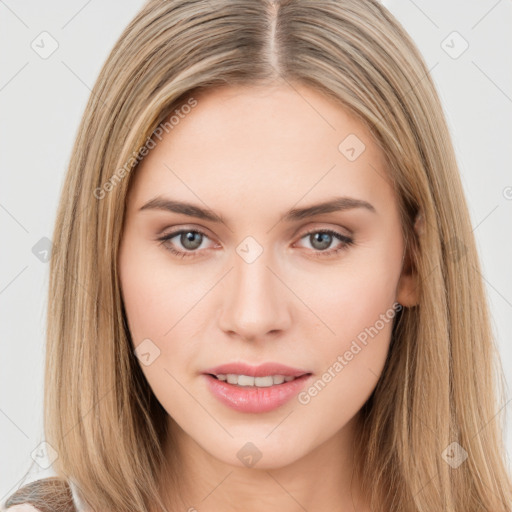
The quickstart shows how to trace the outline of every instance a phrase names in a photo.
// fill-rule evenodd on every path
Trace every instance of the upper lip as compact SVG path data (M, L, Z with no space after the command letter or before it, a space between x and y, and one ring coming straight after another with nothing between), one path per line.
M228 363L205 370L204 373L216 375L223 374L230 374L243 375L257 377L278 375L298 377L311 373L306 370L291 367L274 362L269 362L255 366L240 362Z

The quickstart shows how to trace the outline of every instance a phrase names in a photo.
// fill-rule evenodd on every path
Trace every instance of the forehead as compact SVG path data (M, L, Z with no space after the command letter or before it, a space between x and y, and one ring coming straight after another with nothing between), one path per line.
M335 101L308 87L280 85L261 87L238 86L204 91L192 97L197 101L194 106L174 118L173 126L147 155L136 170L131 187L131 204L138 207L156 195L167 192L182 199L204 200L214 209L214 203L234 206L259 209L276 204L293 205L302 199L306 203L336 195L352 195L371 202L392 199L392 191L387 178L384 156L364 124Z

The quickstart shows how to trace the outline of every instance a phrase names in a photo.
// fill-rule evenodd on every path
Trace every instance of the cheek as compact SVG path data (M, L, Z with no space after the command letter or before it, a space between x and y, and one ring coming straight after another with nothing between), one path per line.
M158 278L154 268L150 269L142 265L126 266L122 283L122 294L133 344L136 346L145 338L157 339L170 328L172 319L170 310L165 314L165 305L170 292L164 288L162 281Z
M119 267L121 290L133 346L141 362L141 368L156 396L160 398L181 396L180 385L170 376L176 376L181 383L184 376L190 375L196 370L193 366L194 358L200 351L199 343L200 337L196 335L201 328L201 323L208 314L204 309L208 302L202 299L211 285L208 279L194 278L198 282L191 281L191 275L178 266L172 266L163 250L159 251L140 250L135 244L126 243L120 252ZM148 354L149 364L145 364L141 354Z
M135 245L127 241L121 250L119 260L119 269L121 290L132 338L135 345L148 338L162 341L171 335L175 327L186 312L184 308L188 304L197 299L194 287L184 279L183 274L178 267L173 269L163 254L156 253L157 257L151 256L149 249L141 250Z
M393 323L396 313L393 307L393 288L378 280L369 273L367 276L340 278L338 283L331 282L329 288L308 296L310 307L317 315L311 323L302 323L302 328L309 333L308 338L315 341L315 353L320 363L318 372L330 371L331 374L325 377L333 391L354 397L357 403L360 396L367 395L381 371L387 356ZM323 322L315 321L318 316ZM334 373L336 378L331 378Z
M182 376L191 370L188 365L198 348L194 346L194 336L190 330L196 328L193 321L195 311L193 307L204 293L188 282L178 268L173 269L163 261L149 260L147 251L139 251L134 247L127 244L119 255L119 270L122 295L133 345L140 362L140 366L154 394L166 410L170 413L181 407L185 410L191 398L178 383L184 381Z
M364 254L362 250L356 256L342 260L339 266L326 267L310 272L301 271L294 275L288 277L289 282L295 282L294 291L313 314L299 315L296 320L300 324L307 318L314 320L315 337L324 340L328 346L343 344L354 338L367 327L371 326L394 305L401 261L392 251L380 250L377 246L374 250L369 250ZM298 308L302 312L304 308Z
M315 321L309 332L309 339L316 339L315 349L319 364L319 371L311 387L306 389L297 399L306 410L310 422L315 423L329 411L335 426L343 424L356 414L373 391L384 366L389 348L393 323L397 314L394 308L396 286L398 281L401 263L401 246L391 247L382 245L382 249L376 247L357 258L346 259L337 272L331 270L329 280L318 275L301 281L301 294L309 290L307 304L323 322Z

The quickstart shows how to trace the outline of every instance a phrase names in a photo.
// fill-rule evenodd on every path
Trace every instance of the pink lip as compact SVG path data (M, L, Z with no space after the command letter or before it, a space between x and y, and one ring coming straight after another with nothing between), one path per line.
M257 377L272 375L278 375L299 377L310 372L309 371L290 367L275 362L266 363L256 366L252 366L241 362L236 363L229 363L205 370L203 374L212 374L216 375L221 374L233 374Z
M229 407L238 411L248 413L261 413L273 410L287 403L291 398L299 393L311 376L311 372L292 368L275 363L268 363L256 367L240 363L220 365L204 372L204 377L211 392L220 402ZM294 376L294 380L266 387L246 386L241 386L230 384L225 381L221 381L212 376L212 374L230 374L257 376L275 375Z

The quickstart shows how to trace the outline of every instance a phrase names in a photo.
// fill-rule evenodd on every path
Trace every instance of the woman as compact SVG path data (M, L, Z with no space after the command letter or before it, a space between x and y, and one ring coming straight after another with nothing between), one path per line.
M123 33L101 71L80 126L58 211L51 264L45 392L45 435L58 457L53 464L57 477L21 488L5 503L12 511L22 502L42 510L57 498L63 510L286 510L395 511L511 511L511 487L504 460L500 427L494 420L502 391L492 379L497 359L472 228L452 146L436 90L418 50L398 22L377 1L289 0L280 1L149 1Z

